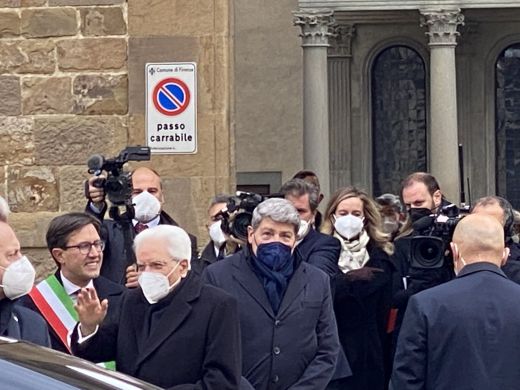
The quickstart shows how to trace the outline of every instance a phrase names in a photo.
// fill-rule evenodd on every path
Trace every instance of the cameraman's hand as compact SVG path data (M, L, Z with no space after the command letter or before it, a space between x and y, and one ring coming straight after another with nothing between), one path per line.
M88 181L87 197L93 204L96 208L101 209L105 206L105 192L103 187L96 186L95 184L101 181L106 179L107 176L101 175L99 176L95 176L91 177Z
M136 265L132 265L126 268L126 282L125 286L128 288L134 288L138 287L138 280L139 274L136 269Z
M349 281L369 281L373 279L377 273L381 273L385 271L384 270L379 268L369 267L364 267L359 269L350 271L345 274L345 278Z

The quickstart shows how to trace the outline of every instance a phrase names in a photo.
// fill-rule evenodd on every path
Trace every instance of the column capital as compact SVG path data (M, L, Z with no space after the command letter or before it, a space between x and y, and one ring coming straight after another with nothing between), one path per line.
M352 39L355 34L356 29L354 24L347 24L345 25L335 25L331 27L332 36L331 39L331 45L329 49L329 57L344 57L348 58L352 57Z
M421 27L428 27L429 31L425 34L429 36L429 46L457 46L456 38L461 34L457 30L458 25L464 25L464 15L462 14L460 9L452 9L450 10L420 10L421 16Z
M334 25L334 21L333 10L327 9L301 9L301 10L293 12L294 18L293 23L301 28L302 47L311 46L329 47L329 38L332 37L331 26Z

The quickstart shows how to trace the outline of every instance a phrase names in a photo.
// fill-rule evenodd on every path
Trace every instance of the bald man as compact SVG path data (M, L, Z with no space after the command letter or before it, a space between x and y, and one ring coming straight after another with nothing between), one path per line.
M175 220L162 209L165 199L161 179L156 171L147 167L139 167L132 172L132 197L135 209L135 216L130 227L124 219L121 221L103 220L107 209L104 189L94 185L95 180L100 177L95 176L91 177L88 183L88 193L87 197L89 201L86 208L86 212L95 215L103 224L101 234L106 243L103 264L101 270L101 275L117 283L126 284L127 287L137 287L137 273L135 269L135 256L132 248L133 240L137 234L144 230L161 224L179 226ZM192 245L192 259L197 259L197 241L195 236L189 234Z
M6 223L0 221L0 336L6 336L16 339L28 341L48 347L51 346L49 335L46 323L40 315L18 304L17 300L28 293L33 287L35 271L31 263L21 252L20 244L12 228Z
M414 295L409 301L398 342L390 388L394 390L416 390L420 389L451 390L487 390L518 389L520 385L520 286L507 278L500 268L507 258L509 250L504 247L504 233L502 224L495 218L487 215L472 214L462 219L456 227L451 244L454 262L454 270L457 276L454 280Z

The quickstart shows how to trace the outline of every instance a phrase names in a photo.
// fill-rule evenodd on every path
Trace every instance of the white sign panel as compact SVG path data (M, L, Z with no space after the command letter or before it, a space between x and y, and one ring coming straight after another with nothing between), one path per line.
M197 113L196 106L197 100L196 85L197 75L195 63L147 63L146 71L146 145L150 147L153 154L192 154L197 152L197 132L196 121Z

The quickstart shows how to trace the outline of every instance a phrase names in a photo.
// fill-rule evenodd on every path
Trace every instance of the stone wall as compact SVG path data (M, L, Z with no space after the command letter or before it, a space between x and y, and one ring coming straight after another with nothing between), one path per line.
M166 210L191 232L198 235L201 246L206 239L203 223L208 199L216 192L230 190L232 171L229 126L229 76L227 72L229 54L227 1L138 0L0 0L0 158L0 194L6 195L13 213L10 219L26 252L35 260L40 276L50 272L54 265L44 248L44 237L49 220L59 213L84 209L83 181L87 176L86 159L96 152L111 158L127 145L144 144L144 63L149 62L194 61L198 63L199 146L197 155L181 156L153 156L150 164L162 174L167 195Z

